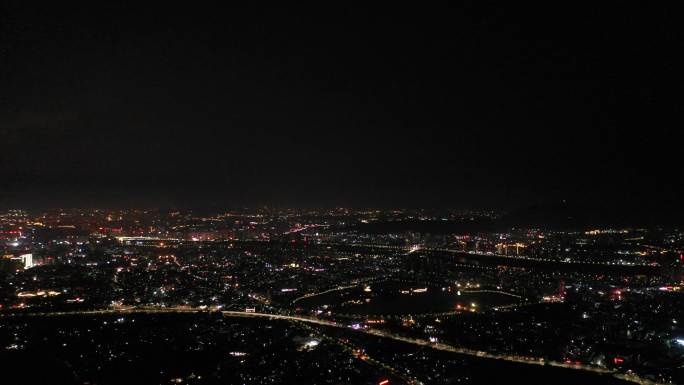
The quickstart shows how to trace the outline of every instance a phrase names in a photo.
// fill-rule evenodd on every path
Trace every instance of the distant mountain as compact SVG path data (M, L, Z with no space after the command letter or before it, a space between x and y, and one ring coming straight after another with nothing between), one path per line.
M448 234L469 233L490 231L495 228L495 223L491 220L487 218L476 218L472 220L467 219L461 220L413 220L391 221L381 221L369 223L363 223L354 225L348 229L353 229L363 233L376 234L411 232L437 234Z
M625 227L678 226L684 225L682 212L675 208L671 210L651 209L645 204L638 203L631 207L607 204L591 204L562 201L535 205L515 210L504 216L498 221L497 225L507 228L514 227L536 227L561 230L578 230L596 227Z

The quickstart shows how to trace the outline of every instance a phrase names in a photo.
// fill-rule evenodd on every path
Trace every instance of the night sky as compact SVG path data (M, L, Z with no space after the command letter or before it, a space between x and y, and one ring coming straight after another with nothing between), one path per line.
M363 9L346 6L320 8L300 7L274 9L210 7L187 2L175 9L168 1L143 6L134 2L33 5L2 2L0 18L0 206L146 206L325 205L490 208L508 209L562 200L668 214L681 213L684 190L682 178L681 67L676 60L684 47L679 14L661 3L609 2L544 6L478 2L436 7Z

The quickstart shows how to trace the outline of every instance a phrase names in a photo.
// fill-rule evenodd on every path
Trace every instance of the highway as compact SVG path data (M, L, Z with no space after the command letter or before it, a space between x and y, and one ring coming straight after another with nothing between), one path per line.
M454 346L442 343L433 343L427 340L407 337L373 328L353 328L347 324L318 318L267 313L233 311L219 311L225 317L255 318L275 320L295 321L327 327L342 328L352 331L394 340L414 345L452 353L481 358L507 361L516 363L545 366L546 365L571 369L588 371L600 374L608 374L620 379L644 385L655 385L658 383L633 375L625 375L612 370L581 364L567 364L562 362L545 360L543 358L501 354L492 353ZM0 314L0 318L13 317L33 317L111 315L142 314L185 313L213 313L209 310L187 307L172 307L168 308L152 307L130 307L128 308L121 308L81 311L51 312L23 313L8 313Z
M294 304L301 300L318 296L337 291L355 288L356 287L360 285L358 283L354 283L354 284L342 286L338 286L324 291L312 293L309 293L294 299L291 304Z
M318 296L337 291L355 288L360 285L370 283L389 278L389 276L379 276L375 277L354 280L348 284L343 284L327 290L318 292L309 293L301 296L292 300L292 304L294 304L301 300Z

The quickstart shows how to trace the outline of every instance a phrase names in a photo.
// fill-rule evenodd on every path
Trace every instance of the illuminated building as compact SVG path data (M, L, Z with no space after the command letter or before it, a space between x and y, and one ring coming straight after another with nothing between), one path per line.
M34 266L32 256L32 254L28 253L30 254L26 254L20 255L21 260L24 265L24 269L28 269L33 267Z

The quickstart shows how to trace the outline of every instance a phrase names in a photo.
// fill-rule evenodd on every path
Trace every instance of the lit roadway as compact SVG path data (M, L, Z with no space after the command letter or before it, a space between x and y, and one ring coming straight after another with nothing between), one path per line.
M311 293L306 294L292 300L292 304L294 304L301 300L318 296L337 291L355 288L363 284L368 283L387 278L386 276L379 276L375 277L353 280L350 284L346 285L342 285L323 291Z
M562 260L539 258L535 258L523 255L515 256L511 256L487 252L467 251L462 251L453 249L415 246L408 247L404 246L385 245L377 244L343 243L335 242L321 243L323 245L329 245L375 249L396 250L410 254L417 251L432 252L444 252L450 254L467 254L475 256L485 256L523 260L537 262L558 263L568 265L604 265L608 266L645 267L654 267L646 263L633 263L626 262L622 263L612 262L585 261Z
M540 358L492 353L454 346L442 343L433 343L426 340L406 337L376 329L366 328L353 328L346 324L317 318L264 313L233 311L219 311L224 317L263 318L271 320L276 320L296 321L328 327L342 328L379 337L391 339L406 343L443 351L482 358L501 360L519 363L538 365L547 365L572 369L589 371L601 374L611 374L620 379L642 384L656 384L655 382L633 375L625 375L608 369L578 364L567 364L556 361L550 361ZM61 316L84 315L111 315L134 314L183 313L210 313L210 310L187 307L171 307L167 308L153 307L139 307L137 308L125 308L98 310L78 311L4 314L0 314L0 317L25 316Z

